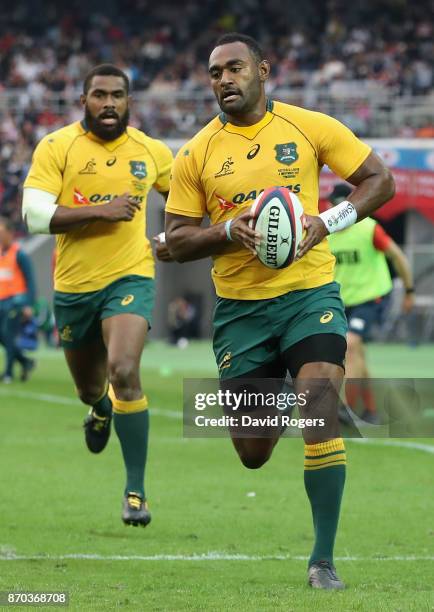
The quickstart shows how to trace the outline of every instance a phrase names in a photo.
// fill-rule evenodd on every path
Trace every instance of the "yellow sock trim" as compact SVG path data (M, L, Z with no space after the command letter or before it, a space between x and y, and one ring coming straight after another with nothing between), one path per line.
M116 399L113 401L112 399L113 407L113 412L120 414L129 414L143 411L148 408L148 401L146 396L144 396L138 400L128 401L124 401Z
M305 471L309 471L318 470L325 468L327 468L333 466L342 465L346 466L346 461L345 459L343 460L336 460L324 463L325 464L315 465L309 466L305 464L305 468L304 466Z
M304 466L305 470L317 470L338 465L346 465L346 455L344 443L342 437L313 445L305 445L305 455Z
M346 455L344 451L338 453L319 458L309 458L305 457L304 466L317 466L337 461L346 461Z
M312 445L305 444L305 455L314 456L320 456L336 451L345 451L344 442L342 438L338 438Z
M148 408L148 401L145 395L138 400L128 401L119 400L115 395L112 385L109 386L108 394L112 402L113 406L113 412L120 414L129 414L143 411Z
M116 400L117 399L115 395L114 390L111 384L109 382L107 392L109 397L113 405Z

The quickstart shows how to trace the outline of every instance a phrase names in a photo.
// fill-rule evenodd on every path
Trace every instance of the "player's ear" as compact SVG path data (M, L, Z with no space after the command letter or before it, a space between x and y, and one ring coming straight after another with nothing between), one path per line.
M268 61L267 60L263 60L258 64L258 68L259 76L261 81L264 82L267 80L270 74L270 65Z
M82 106L85 106L86 100L86 96L85 94L81 94L80 97L80 102Z

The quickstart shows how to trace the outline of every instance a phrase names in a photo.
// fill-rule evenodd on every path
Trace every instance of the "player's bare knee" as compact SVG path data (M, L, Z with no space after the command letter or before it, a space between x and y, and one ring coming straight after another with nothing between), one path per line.
M134 391L139 384L139 375L137 363L132 359L127 358L117 359L118 360L109 361L109 379L114 389L121 392L128 390Z
M83 403L91 406L95 404L102 396L104 392L104 387L97 385L89 385L85 387L77 387L77 393L79 398Z

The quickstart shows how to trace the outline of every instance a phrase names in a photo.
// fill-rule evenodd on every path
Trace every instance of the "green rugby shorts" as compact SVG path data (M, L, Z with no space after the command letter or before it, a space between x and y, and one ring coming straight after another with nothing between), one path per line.
M273 362L286 350L304 338L321 333L338 334L345 338L347 330L347 323L343 304L340 295L339 286L335 281L316 288L292 291L274 298L258 300L237 300L218 298L214 313L214 329L213 346L220 378L223 380L238 377L256 369L264 364Z
M112 316L128 313L136 314L146 319L150 327L155 295L155 281L151 278L134 275L129 275L116 280L101 290L81 293L54 292L54 311L61 344L64 348L78 348L93 341L102 336L101 321Z

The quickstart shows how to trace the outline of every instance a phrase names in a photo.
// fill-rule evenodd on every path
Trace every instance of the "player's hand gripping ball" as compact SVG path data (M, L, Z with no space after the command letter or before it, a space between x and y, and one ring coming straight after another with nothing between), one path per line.
M266 266L273 269L281 269L290 265L294 260L300 243L303 237L303 207L298 197L286 188L282 187L273 187L265 190L257 197L251 208L252 219L250 226L262 235L260 243L255 247L259 260Z

